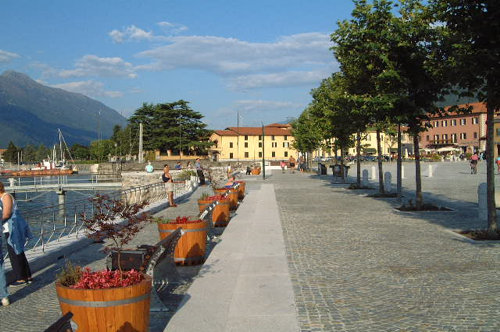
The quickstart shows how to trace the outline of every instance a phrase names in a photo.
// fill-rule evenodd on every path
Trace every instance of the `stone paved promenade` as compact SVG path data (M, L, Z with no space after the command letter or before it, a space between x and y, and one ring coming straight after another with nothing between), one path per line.
M247 178L248 195L259 195L262 188L273 187L282 228L290 280L295 299L296 318L301 331L500 331L500 242L475 243L455 234L452 230L485 227L484 223L477 221L477 184L485 180L484 164L476 176L468 174L467 163L436 163L432 179L426 175L424 166L423 188L426 200L453 208L452 212L433 212L403 213L392 209L398 205L395 199L376 199L367 196L375 190L354 191L346 189L346 185L332 183L332 177L306 174L273 172L264 186L261 178ZM53 283L54 275L63 263L60 261L35 273L36 283L12 292L12 306L0 308L0 331L41 331L60 316ZM100 267L104 265L104 255L99 251L101 244L94 244L70 258L76 263ZM163 210L162 215L192 214L196 207L195 200L204 189L200 188L177 208ZM171 317L172 313L152 313L150 331L163 331ZM137 243L154 243L158 240L156 230L152 224L140 234ZM406 166L405 199L409 199L414 185L410 165ZM182 272L187 277L196 273L196 267ZM392 172L396 165L386 163L383 168ZM252 207L248 206L238 212L252 211ZM179 301L182 294L177 294L172 302ZM271 326L258 331L275 331ZM222 241L232 232L226 232L221 237ZM216 263L211 267L217 271L220 267ZM259 236L258 232L251 231L252 236ZM263 206L257 204L253 209L257 210ZM372 164L364 164L364 168L370 168ZM276 326L282 326L278 320Z

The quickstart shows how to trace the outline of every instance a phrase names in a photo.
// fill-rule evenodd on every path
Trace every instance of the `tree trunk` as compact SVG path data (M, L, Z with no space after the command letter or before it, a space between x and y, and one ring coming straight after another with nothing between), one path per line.
M340 150L341 154L341 164L340 162L341 167L341 171L340 173L342 177L343 181L344 182L345 182L345 178L344 169L345 169L344 164L344 157L345 155L344 146L341 146Z
M378 160L378 165L379 185L379 191L380 195L385 193L384 184L383 174L382 157L382 151L380 134L380 130L378 128L376 131L377 146Z
M359 189L361 186L361 170L360 168L361 164L360 160L361 146L361 134L358 130L356 137L356 155L357 175L357 185Z
M494 108L488 101L487 106L487 132L486 153L487 175L487 198L488 220L488 237L493 238L498 238L497 229L496 211L495 196L495 184L494 161Z
M415 197L416 207L417 209L421 209L423 204L422 187L421 182L421 167L420 160L419 143L419 139L418 132L413 134L414 155L415 157L415 170L416 192Z
M399 201L401 201L402 193L402 143L401 126L402 125L398 124L397 146L398 155L397 162L397 197Z

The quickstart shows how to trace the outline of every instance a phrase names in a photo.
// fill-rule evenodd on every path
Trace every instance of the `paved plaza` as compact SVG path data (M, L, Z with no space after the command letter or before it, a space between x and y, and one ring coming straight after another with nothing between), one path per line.
M183 302L183 308L196 307L204 297L199 292L216 292L211 307L197 306L208 316L211 309L223 304L225 309L219 313L222 318L204 321L204 331L285 331L285 327L296 326L302 331L500 331L500 242L474 242L457 235L454 230L486 227L485 223L477 220L477 186L486 179L483 162L477 175L471 175L465 162L451 163L433 163L433 177L428 177L428 164L422 165L424 200L451 208L451 212L399 212L393 208L400 205L395 198L376 199L368 196L377 190L348 190L345 184L332 183L332 176L273 171L265 182L259 177L247 177L247 195L235 217L212 250L211 263L196 277L199 267L178 268L189 283L172 296L172 307ZM279 266L280 282L260 282L274 286L279 295L281 287L289 287L293 291L292 316L276 309L255 317L269 324L252 327L252 317L241 310L244 289L230 295L219 289L200 289L205 277L239 278L249 272L248 267L228 269L227 260L220 259L225 245L236 245L239 239L233 238L238 229L249 237L258 237L267 231L261 220L253 220L252 216L264 215L270 207L279 211L271 211L265 216L270 222L281 224L283 251L288 267ZM53 281L63 259L35 273L36 282L24 288L12 289L12 306L0 308L0 331L41 331L60 316ZM100 268L104 266L104 255L100 251L102 244L93 244L69 258L75 263ZM163 210L160 215L173 216L191 214L197 209L196 201L206 187L199 189L176 208ZM171 329L176 314L163 312L151 314L151 331L190 331L186 329ZM405 165L404 200L412 199L414 185L412 163ZM134 243L155 243L159 239L155 225L150 225L135 239ZM384 163L384 171L392 171L395 184L395 163ZM258 295L267 304L264 292L256 291L251 303L259 302ZM227 286L244 287L237 282L226 282ZM374 162L362 165L370 171ZM244 316L247 321L238 322L233 319ZM278 266L267 266L275 273ZM241 259L240 251L232 259ZM193 313L190 319L194 321L198 317ZM259 264L257 256L251 264ZM353 167L348 175L355 175Z

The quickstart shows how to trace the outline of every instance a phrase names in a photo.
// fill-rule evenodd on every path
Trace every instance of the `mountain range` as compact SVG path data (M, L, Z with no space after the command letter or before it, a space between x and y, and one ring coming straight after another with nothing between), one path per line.
M6 148L10 140L17 146L24 146L28 144L51 146L58 141L58 127L61 131L68 145L76 143L86 145L99 137L106 138L111 136L115 125L125 126L127 122L125 118L116 111L100 102L78 93L69 92L64 90L43 85L35 81L25 74L12 71L5 71L0 77L0 148Z

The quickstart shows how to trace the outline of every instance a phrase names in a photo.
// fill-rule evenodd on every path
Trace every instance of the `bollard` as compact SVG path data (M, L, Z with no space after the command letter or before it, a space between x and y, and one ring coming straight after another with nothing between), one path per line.
M364 169L362 172L362 186L366 187L367 185L368 187L368 172L369 174L368 170Z
M481 221L487 221L488 216L487 205L487 183L481 183L478 187L478 219Z
M392 188L391 189L392 175L390 172L386 172L384 175L384 188L386 192L391 192Z
M371 169L371 180L376 180L377 178L376 174L376 170L375 166L372 166Z
M432 177L433 175L432 165L429 164L428 167L428 177Z
M401 178L404 179L405 178L404 167L405 166L401 166Z

